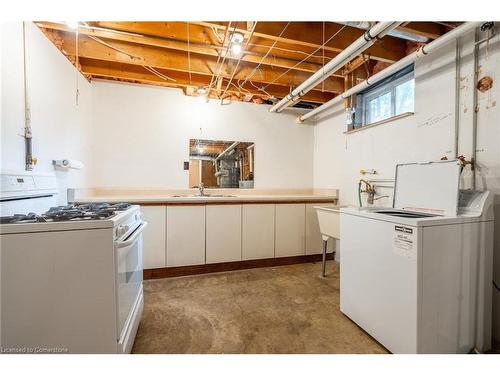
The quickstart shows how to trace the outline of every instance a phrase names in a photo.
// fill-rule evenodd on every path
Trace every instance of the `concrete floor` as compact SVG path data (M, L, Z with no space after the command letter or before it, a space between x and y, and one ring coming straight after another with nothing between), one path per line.
M143 318L139 328L133 349L133 353L386 353L385 349L341 313L339 309L339 264L329 260L327 278L320 278L320 263L315 263L269 268L264 268L213 274L144 281L145 305Z

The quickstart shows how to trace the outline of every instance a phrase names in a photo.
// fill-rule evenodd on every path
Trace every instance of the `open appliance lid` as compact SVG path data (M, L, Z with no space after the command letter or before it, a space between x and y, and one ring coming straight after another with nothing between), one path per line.
M459 192L460 164L457 160L452 160L448 161L441 161L422 163L399 164L396 166L395 187L393 205L394 208L412 211L455 216L457 211Z

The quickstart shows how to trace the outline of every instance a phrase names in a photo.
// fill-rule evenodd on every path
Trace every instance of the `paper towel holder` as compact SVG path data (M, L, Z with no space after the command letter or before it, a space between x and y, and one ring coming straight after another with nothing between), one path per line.
M53 166L57 169L67 170L71 168L72 169L79 169L83 168L83 163L79 162L80 161L75 161L68 159L61 159L59 160L53 160L52 162Z

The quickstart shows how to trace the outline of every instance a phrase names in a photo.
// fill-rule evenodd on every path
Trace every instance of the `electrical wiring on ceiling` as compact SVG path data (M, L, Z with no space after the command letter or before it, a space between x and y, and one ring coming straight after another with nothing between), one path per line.
M144 68L150 72L165 80L171 81L173 82L177 82L177 80L166 75L160 72L154 68L150 66L143 66L143 68Z
M276 44L277 44L278 40L275 40L273 44L272 44L267 52L262 58L258 64L253 70L252 72L239 87L243 86L254 76L256 72L262 64L264 60L270 53ZM279 39L284 33L290 24L292 22L288 22L280 33L277 38Z
M230 85L237 71L243 57L243 53L242 53L238 60L238 61L234 70L227 85L225 90L224 91L221 95L221 101L224 96ZM245 42L245 47L247 47L254 33L257 23L257 21L255 21L252 28L251 32L246 43Z
M191 62L190 53L190 25L188 21L187 24L187 47L188 65L189 78L190 86L192 83Z
M92 35L87 35L89 38L107 47L116 51L124 54L128 56L133 59L142 59L141 57L134 55L124 50L114 46L104 41L98 37L96 37Z
M211 77L211 80L208 87L206 97L209 98L215 76L215 72L218 68L222 53L221 53L217 55L219 56L218 57L215 68ZM222 41L222 47L224 47L228 34L229 36L229 32L232 22L233 21L229 21L228 25L227 25L223 40ZM226 56L229 49L229 44L226 48L225 55L223 61L225 60L225 56Z
M307 60L322 48L324 51L324 47L343 30L346 28L346 24L333 34L320 46L316 48L313 52L309 54L303 59L287 70L266 85L261 88L265 89L272 84L285 75L291 70L295 68Z

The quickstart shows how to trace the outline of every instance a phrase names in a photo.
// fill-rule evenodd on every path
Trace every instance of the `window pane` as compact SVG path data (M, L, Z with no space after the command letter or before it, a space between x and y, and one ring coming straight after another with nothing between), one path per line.
M391 117L391 92L388 92L375 98L369 101L368 106L368 123L373 123Z
M410 80L405 82L401 84L396 87L396 95L395 99L396 111L396 115L407 112L414 112L414 89L415 83L414 78Z

